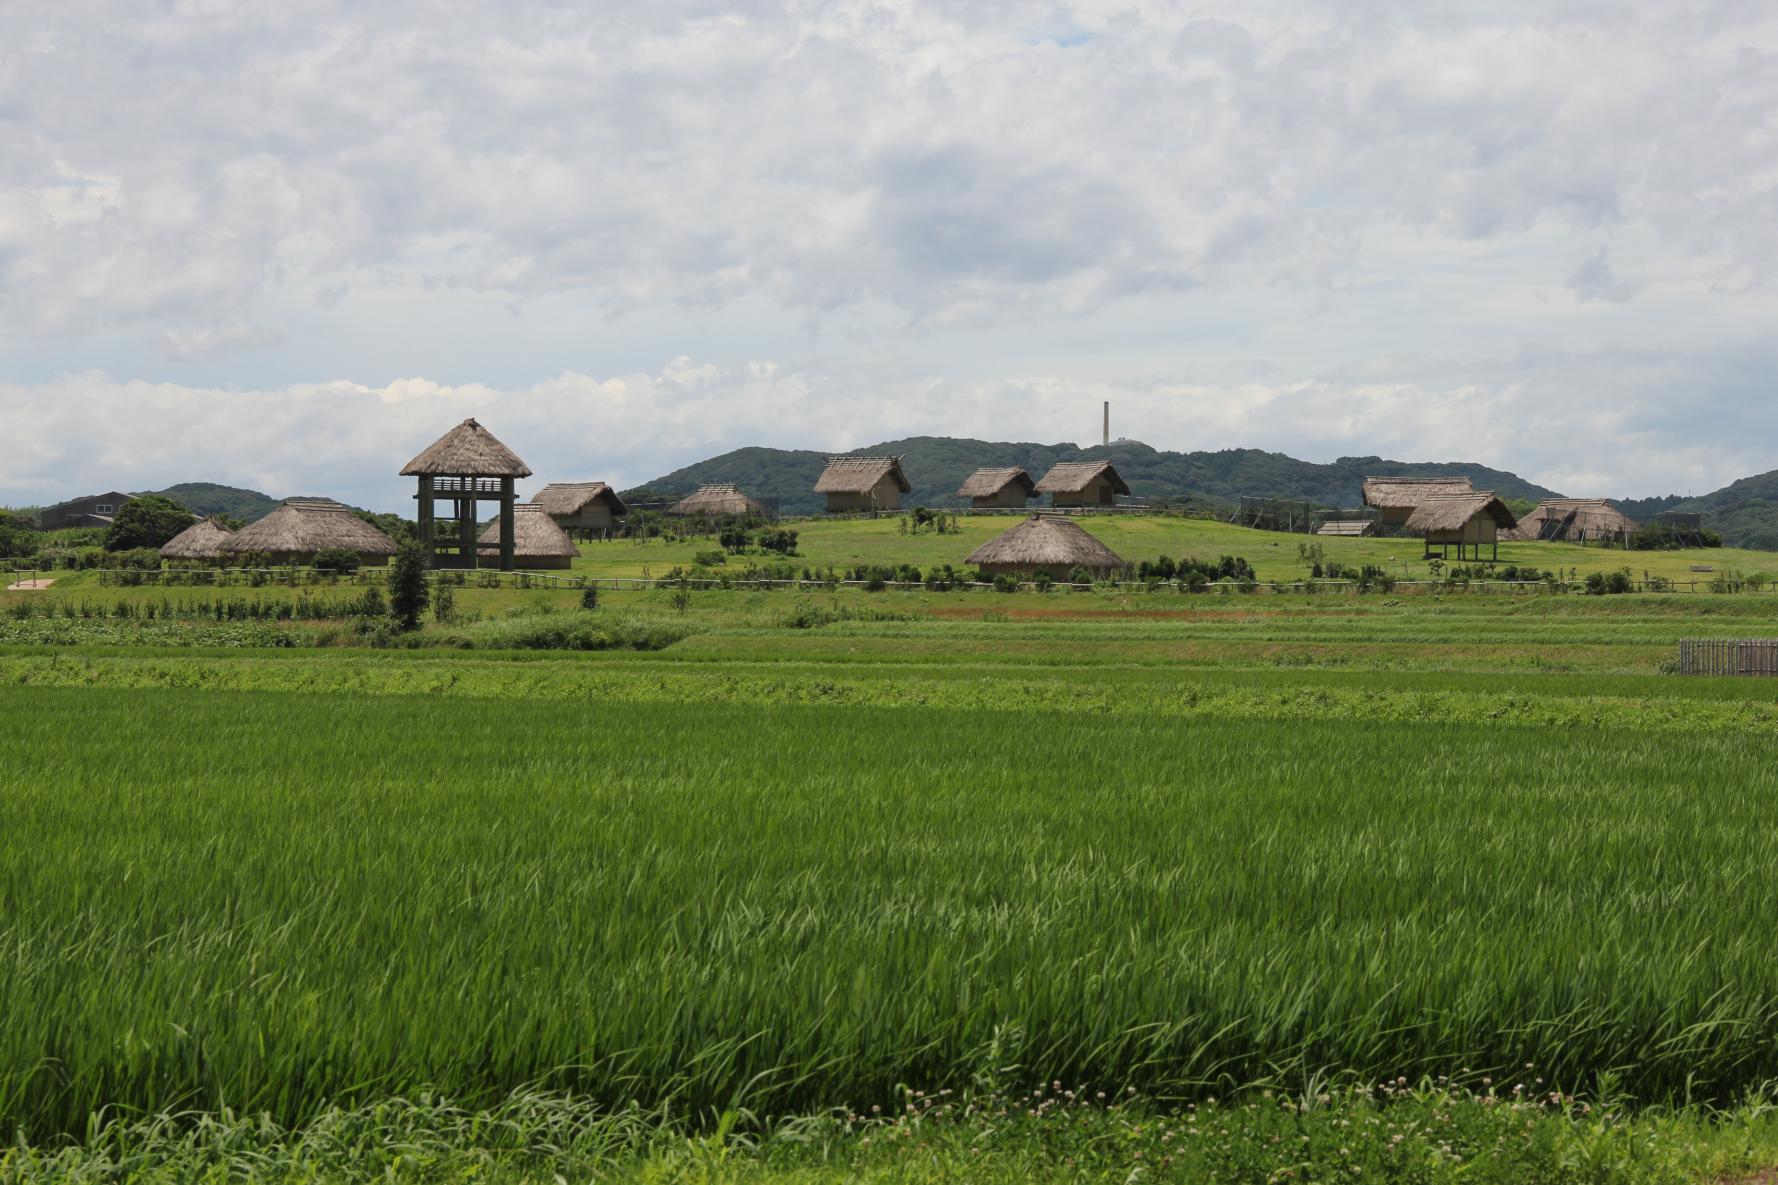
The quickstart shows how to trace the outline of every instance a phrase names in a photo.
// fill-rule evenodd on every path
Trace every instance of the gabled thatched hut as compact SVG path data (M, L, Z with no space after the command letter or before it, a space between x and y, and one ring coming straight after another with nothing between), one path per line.
M1051 495L1052 505L1058 507L1112 506L1117 495L1131 495L1131 490L1108 459L1078 462L1066 462L1055 464L1035 486L1035 493Z
M708 483L701 486L693 493L673 504L668 512L680 516L733 517L757 517L766 515L766 507L757 500L740 491L734 483Z
M544 510L558 526L571 533L578 532L584 535L605 536L629 513L628 507L613 488L601 480L572 483L550 483L534 495L531 502Z
M1515 540L1623 543L1639 530L1639 524L1604 499L1552 499L1544 501L1518 521L1517 525L1506 537Z
M328 499L291 499L263 518L226 537L220 544L224 556L234 557L249 553L266 556L278 564L303 564L312 561L318 552L335 548L356 552L364 564L382 564L395 554L398 546L384 533L358 517L348 507Z
M900 495L911 492L911 484L903 473L900 456L848 456L830 457L815 486L815 492L826 496L827 510L831 513L894 510L900 508Z
M1404 524L1404 531L1425 535L1425 557L1432 558L1435 548L1441 557L1449 558L1450 548L1456 547L1458 559L1480 559L1483 547L1491 548L1491 558L1497 558L1497 544L1501 533L1510 530L1517 524L1513 514L1503 501L1488 490L1463 494L1437 495L1423 499Z
M1027 471L1020 467L978 468L965 481L958 491L958 497L970 499L971 505L977 508L1023 508L1036 490L1036 484Z
M1402 527L1420 504L1429 497L1466 495L1475 492L1468 476L1428 478L1368 477L1363 482L1363 505L1380 510L1380 524L1386 527Z
M222 524L220 516L212 515L200 520L176 535L159 549L162 560L183 562L216 561L224 555L223 543L235 533Z
M540 505L527 503L514 506L515 542L513 550L514 565L520 569L568 569L580 553L570 537ZM485 546L478 552L483 566L499 561L501 537L500 520L495 520L480 534L478 542Z
M1124 560L1080 525L1064 517L1035 514L984 544L969 555L965 562L990 575L1002 573L1031 574L1043 572L1056 579L1067 580L1076 568L1101 576L1128 567Z

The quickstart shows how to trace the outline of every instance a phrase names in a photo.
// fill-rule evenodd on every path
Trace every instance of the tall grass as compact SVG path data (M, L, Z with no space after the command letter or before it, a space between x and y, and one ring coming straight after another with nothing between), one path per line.
M265 1110L296 1123L335 1105L433 1085L473 1104L529 1083L624 1104L792 1109L881 1099L899 1082L945 1086L993 1058L1064 1079L1135 1085L1162 1099L1316 1074L1533 1073L1551 1089L1584 1086L1608 1070L1641 1098L1725 1096L1778 1074L1778 965L1768 956L1778 916L1778 741L1766 735L1539 729L1504 724L1182 719L1069 712L630 703L605 712L598 698L528 700L0 687L0 1124L75 1131L99 1107Z

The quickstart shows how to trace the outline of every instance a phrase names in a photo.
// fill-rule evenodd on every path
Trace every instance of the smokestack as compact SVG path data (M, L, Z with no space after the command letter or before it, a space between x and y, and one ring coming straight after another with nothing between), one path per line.
M1110 444L1109 429L1109 401L1105 401L1103 405L1103 439L1102 443L1106 446Z

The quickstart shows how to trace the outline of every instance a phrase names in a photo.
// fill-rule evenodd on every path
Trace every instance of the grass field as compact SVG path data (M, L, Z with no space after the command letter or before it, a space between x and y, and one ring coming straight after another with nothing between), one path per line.
M1249 559L1261 581L1301 580L1309 574L1297 555L1298 543L1319 543L1327 559L1349 566L1376 565L1404 578L1423 579L1428 571L1418 539L1327 539L1260 531L1202 519L1137 516L1085 516L1080 523L1130 563L1162 556L1214 559L1228 553ZM957 534L900 534L897 519L808 519L785 524L799 531L799 563L842 569L861 564L911 564L922 569L948 563L960 568L971 551L1018 521L1011 516L959 516ZM1673 580L1709 582L1710 574L1693 572L1695 563L1748 574L1778 574L1778 554L1734 549L1638 552L1562 543L1502 543L1499 563L1577 574L1628 568L1640 579L1644 573ZM718 548L713 539L699 538L667 542L657 539L584 544L574 570L596 576L659 576L676 565L691 566L696 553Z
M430 627L421 649L267 648L229 623L11 615L0 609L0 1134L0 1181L34 1180L134 1163L136 1179L186 1180L265 1159L270 1180L334 1179L380 1165L397 1179L1055 1179L1622 1180L1713 1180L1778 1165L1778 1134L1760 1101L1778 1072L1778 979L1768 939L1778 921L1778 684L1668 674L1678 638L1778 635L1778 596L1338 595L708 591L681 612L664 591L611 592L587 615L572 592L463 590L464 623ZM514 650L513 639L590 624L658 649ZM1020 1100L1053 1080L1127 1104L1056 1117ZM55 596L141 602L163 593L73 583ZM1216 1116L1216 1141L1161 1145L1195 1114ZM1266 1117L1263 1090L1310 1110ZM1400 1079L1423 1088L1389 1102L1374 1087ZM253 627L299 634L334 626L274 621ZM929 1117L941 1097L977 1111Z

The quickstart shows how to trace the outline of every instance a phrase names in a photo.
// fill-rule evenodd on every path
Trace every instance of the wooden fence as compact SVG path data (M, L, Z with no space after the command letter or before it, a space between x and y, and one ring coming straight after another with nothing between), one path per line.
M1778 676L1778 639L1700 639L1680 641L1680 673L1687 675L1727 675Z

